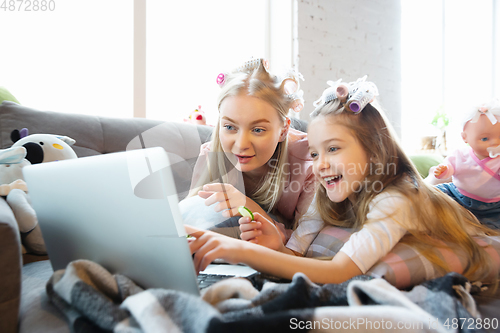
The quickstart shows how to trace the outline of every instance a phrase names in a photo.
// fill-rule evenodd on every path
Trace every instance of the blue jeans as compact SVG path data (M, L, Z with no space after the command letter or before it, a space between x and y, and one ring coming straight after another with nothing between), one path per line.
M453 183L444 183L436 185L436 189L437 188L451 197L461 205L467 209L475 215L481 223L488 227L492 229L500 229L500 202L487 203L470 198L460 193L456 187Z

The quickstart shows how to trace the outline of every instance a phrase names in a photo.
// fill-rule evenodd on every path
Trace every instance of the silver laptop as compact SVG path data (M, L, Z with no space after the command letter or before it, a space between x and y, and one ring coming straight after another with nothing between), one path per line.
M163 148L157 147L33 165L22 168L33 207L36 212L53 270L64 269L72 260L87 259L98 263L112 273L120 273L130 278L143 288L167 288L199 295L199 288L178 205L178 198L168 156ZM212 275L220 275L217 268L220 266L224 276L250 276L257 271L245 266L229 265L211 265L205 272Z

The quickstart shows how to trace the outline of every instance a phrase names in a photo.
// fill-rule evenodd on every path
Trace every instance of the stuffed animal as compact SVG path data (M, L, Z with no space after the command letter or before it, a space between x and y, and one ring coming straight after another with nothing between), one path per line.
M0 196L7 196L12 189L20 189L27 192L26 184L23 179L22 172L23 167L31 163L25 159L27 152L24 147L12 147L4 150L0 150Z
M22 129L21 131L15 130L11 132L11 139L14 143L11 147L25 147L27 151L26 159L32 164L77 158L76 154L70 146L74 144L75 140L66 136L47 134L38 134L28 135L27 129Z
M201 110L201 105L199 105L197 109L196 109L190 113L188 118L183 120L186 122L198 125L206 125L207 123L205 114L203 110Z
M15 130L11 132L11 138L14 143L11 148L0 151L0 186L4 191L0 191L0 195L6 196L6 200L13 212L18 224L21 235L21 239L23 246L23 253L28 252L38 254L46 254L46 250L35 212L32 207L27 192L27 188L22 175L22 168L27 165L77 158L76 154L70 146L74 144L75 140L66 136L62 136L49 134L38 134L28 135L27 129L22 129L21 131Z

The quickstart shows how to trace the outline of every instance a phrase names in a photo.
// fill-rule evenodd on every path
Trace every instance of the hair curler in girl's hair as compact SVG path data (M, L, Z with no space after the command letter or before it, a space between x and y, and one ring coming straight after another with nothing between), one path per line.
M333 101L338 101L339 104L349 110L355 113L359 112L378 95L378 90L375 84L371 82L366 82L367 75L355 81L356 82L345 83L341 83L342 78L336 81L327 81L327 83L330 87L324 90L320 98L313 103L315 109L309 116L314 117L318 115L323 105L327 104Z
M351 112L357 113L364 109L364 108L368 103L372 102L376 95L378 97L378 90L375 84L371 82L366 82L366 75L362 78L357 80L353 85L353 91L347 101L346 106Z
M336 91L336 95L337 97L341 102L345 102L349 94L349 87L346 85L342 83L341 83L337 86Z
M336 99L337 99L337 89L342 79L340 79L336 81L327 81L327 83L330 87L324 90L321 97L313 103L313 106L317 107L328 103Z

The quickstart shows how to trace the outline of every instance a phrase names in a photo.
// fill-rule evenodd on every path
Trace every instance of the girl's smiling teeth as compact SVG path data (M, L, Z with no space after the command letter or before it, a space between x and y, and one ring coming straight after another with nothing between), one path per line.
M335 184L335 183L340 181L342 177L342 175L334 175L336 176L331 176L323 177L323 179L326 183L327 185L331 185Z

